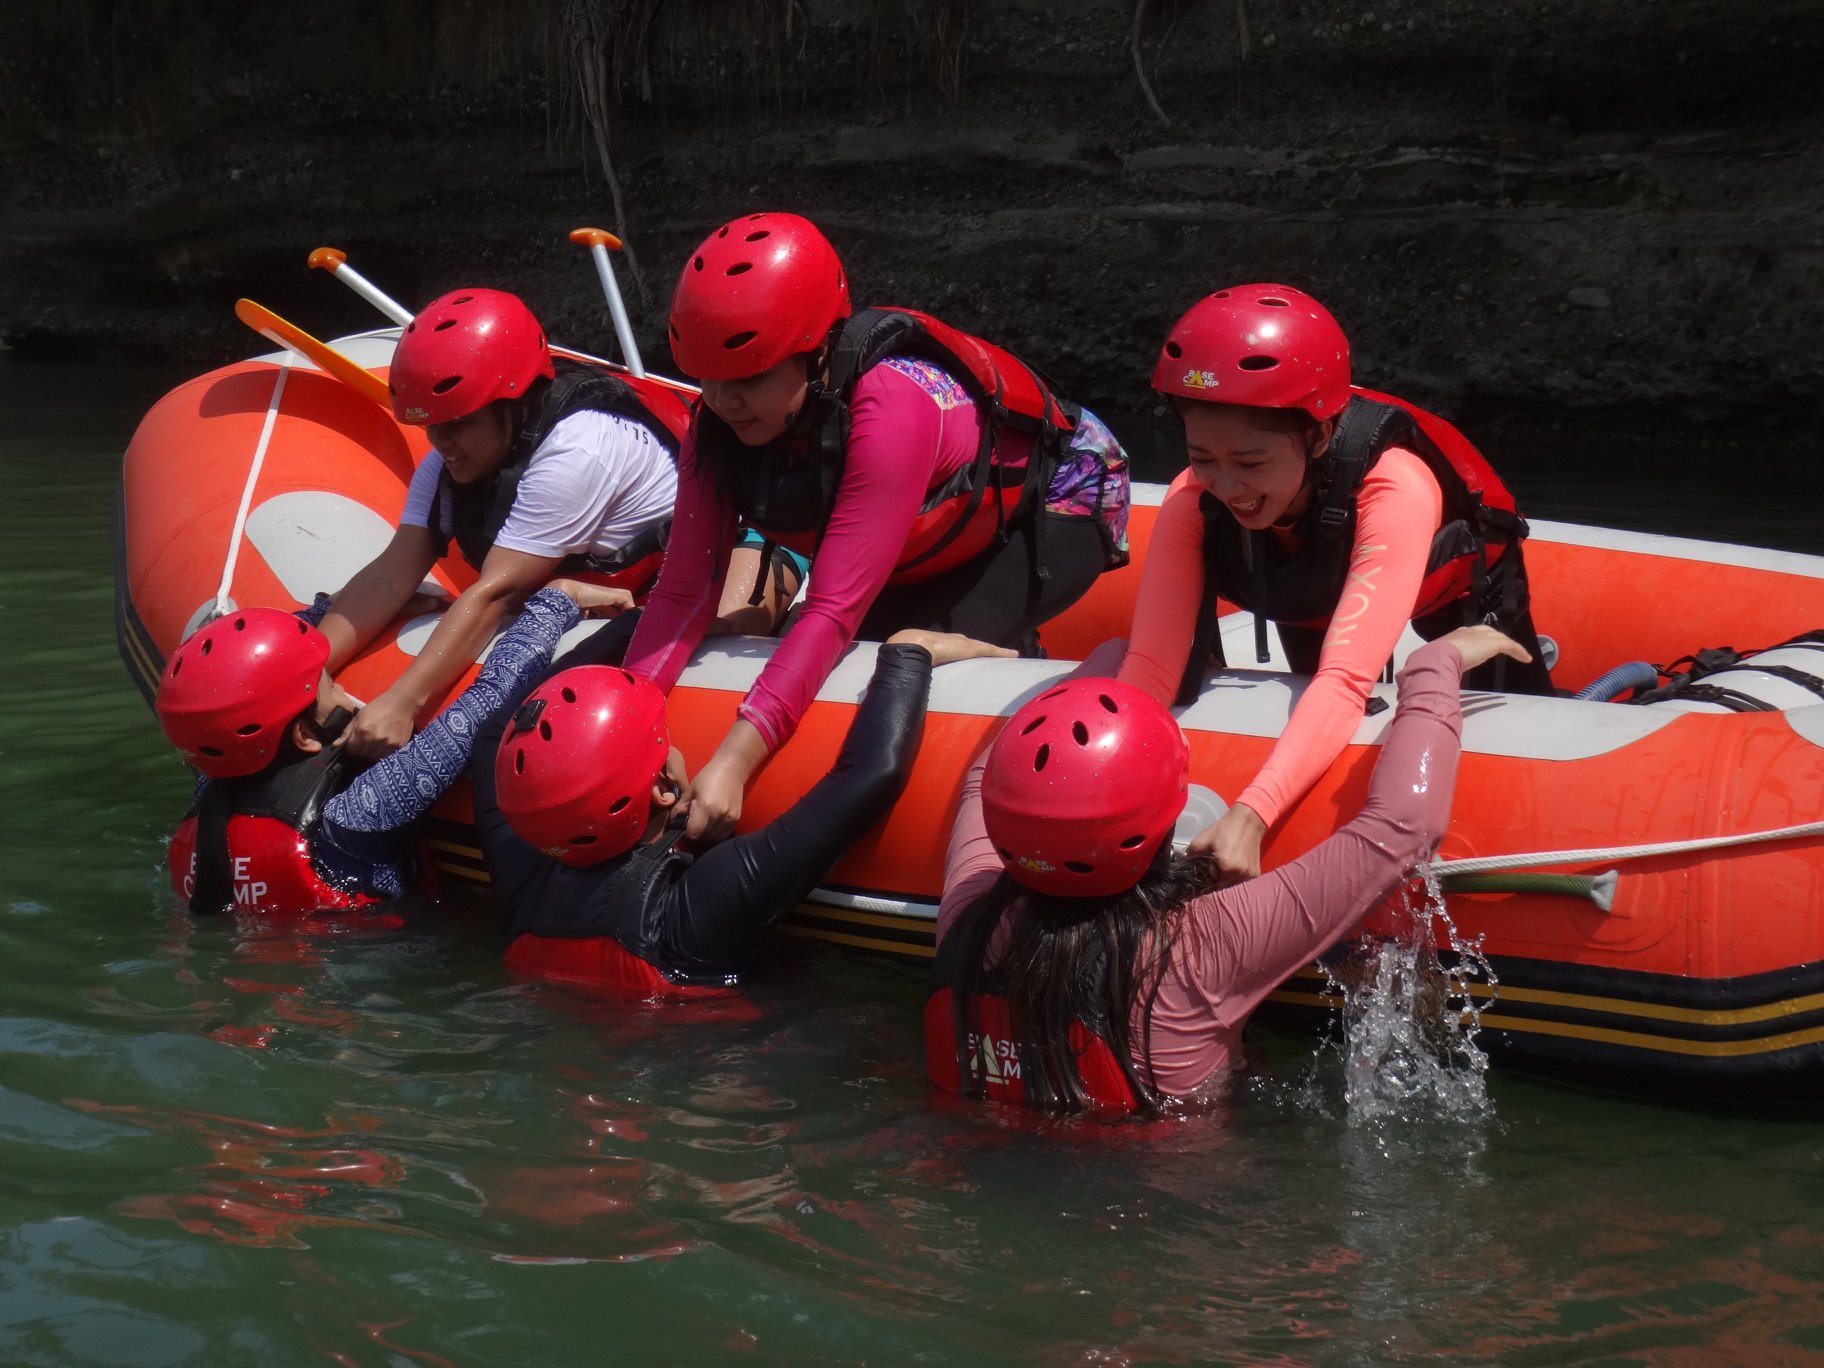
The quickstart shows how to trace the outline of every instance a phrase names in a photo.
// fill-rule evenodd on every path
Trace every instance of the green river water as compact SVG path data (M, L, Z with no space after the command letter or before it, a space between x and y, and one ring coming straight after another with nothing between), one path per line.
M1570 1091L1493 1071L1485 1105L1351 1116L1337 1055L1296 1036L1266 1036L1277 1077L1248 1087L1225 1116L1121 1131L935 1105L922 1082L916 970L793 947L740 1014L610 1007L508 977L484 909L416 906L388 928L306 937L188 919L164 885L161 845L190 788L114 653L109 529L119 456L136 418L178 374L88 365L28 365L0 360L0 1035L0 1364L499 1365L590 1364L1768 1364L1824 1362L1824 1128L1815 1121L1691 1111ZM1547 515L1594 518L1639 486L1622 471L1560 452L1518 481ZM1708 462L1658 511L1623 508L1607 520L1729 536L1706 518L1743 501L1740 464ZM1795 546L1819 538L1812 499L1751 537Z

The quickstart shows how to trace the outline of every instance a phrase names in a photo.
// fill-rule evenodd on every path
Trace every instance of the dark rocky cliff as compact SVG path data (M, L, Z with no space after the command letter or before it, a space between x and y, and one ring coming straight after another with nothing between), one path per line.
M1676 405L1695 415L1802 414L1819 400L1824 312L1824 12L1811 0L1570 3L1566 0L1147 0L1138 31L1157 111L1134 73L1134 0L587 0L496 7L466 0L286 7L73 0L0 15L0 147L11 185L0 207L0 337L21 351L155 352L215 361L250 349L229 308L247 293L322 335L372 325L374 316L303 260L326 242L409 303L459 283L495 283L522 291L563 339L605 347L609 333L586 259L565 230L615 220L579 81L599 58L615 169L647 290L633 304L651 360L663 365L662 313L676 267L700 235L735 212L784 206L816 217L844 252L863 299L920 304L1021 347L1095 402L1138 410L1161 330L1195 297L1221 284L1272 277L1325 298L1353 335L1362 377L1444 402Z

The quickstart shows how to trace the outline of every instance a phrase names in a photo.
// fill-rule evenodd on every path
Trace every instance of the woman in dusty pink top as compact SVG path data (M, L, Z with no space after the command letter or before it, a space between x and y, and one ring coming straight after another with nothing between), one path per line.
M1524 664L1528 653L1490 627L1461 628L1413 653L1399 677L1398 706L1360 814L1312 851L1262 877L1216 890L1219 876L1205 857L1174 855L1170 837L1187 792L1187 746L1170 714L1140 691L1090 673L1106 663L1101 650L1070 679L1017 711L967 778L949 850L926 1035L931 1078L951 1090L1067 1110L1156 1111L1164 1098L1204 1094L1241 1064L1242 1030L1251 1012L1285 978L1333 944L1435 847L1446 830L1457 769L1461 675L1499 655Z
M670 342L677 365L703 385L702 401L681 456L677 500L664 569L626 655L626 667L669 691L713 619L740 522L814 561L806 598L720 746L690 786L689 837L715 840L733 828L752 774L790 735L836 661L857 636L880 639L906 627L952 632L1007 648L1033 651L1038 627L1079 598L1103 570L1126 560L1127 458L1104 424L1062 400L1026 366L999 348L905 309L852 311L841 261L816 226L793 214L746 215L711 234L686 263L670 308Z
M1277 284L1221 290L1199 302L1173 328L1158 359L1152 387L1171 398L1184 424L1189 465L1167 492L1154 527L1120 678L1163 702L1195 698L1210 658L1223 663L1215 624L1217 596L1254 612L1259 659L1265 661L1265 621L1274 621L1293 672L1312 675L1269 759L1224 817L1192 843L1227 875L1257 876L1263 837L1333 763L1361 720L1370 687L1385 668L1407 622L1429 639L1465 623L1493 623L1527 648L1529 664L1497 659L1470 681L1472 687L1534 693L1552 692L1531 620L1520 543L1526 527L1498 476L1462 435L1444 421L1400 401L1351 387L1348 340L1332 316L1311 296Z

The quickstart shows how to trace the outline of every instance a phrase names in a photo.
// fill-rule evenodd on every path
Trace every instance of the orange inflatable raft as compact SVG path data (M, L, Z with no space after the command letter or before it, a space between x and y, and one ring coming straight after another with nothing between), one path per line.
M1808 826L1824 816L1824 700L1804 680L1824 673L1824 649L1796 646L1715 680L1767 710L1738 711L1696 698L1635 705L1485 694L1469 700L1455 818L1439 860L1519 855L1554 873L1607 875L1588 895L1542 890L1450 893L1449 912L1462 935L1479 939L1500 983L1483 1005L1481 1042L1498 1061L1604 1084L1693 1097L1813 1102L1824 1074L1824 838ZM149 698L166 655L223 592L237 604L295 605L340 586L387 543L422 439L358 389L279 352L222 368L177 387L146 415L126 454L118 515L116 616L123 659ZM1622 661L1672 661L1704 646L1767 647L1824 624L1824 558L1538 521L1527 547L1538 626L1558 644L1557 683L1574 691ZM1044 634L1053 661L973 661L939 671L916 776L891 816L848 854L826 887L784 924L793 934L914 959L929 958L945 840L963 769L998 723L1101 639L1123 634L1161 487L1136 486L1132 567L1112 574ZM1274 668L1212 673L1198 702L1181 711L1204 817L1251 780L1286 721L1301 681ZM872 646L859 642L827 680L799 731L757 779L742 824L767 822L832 763L871 668ZM737 637L707 642L670 697L673 734L694 767L709 756L774 643ZM1269 866L1308 850L1357 809L1390 713L1368 715L1343 755L1270 840ZM343 672L342 682L361 698L379 693L429 636L430 617L403 621ZM430 844L450 875L484 882L460 790L439 806ZM383 376L397 331L340 338L334 347L363 369ZM1315 968L1275 995L1281 1007L1321 1013L1335 1005ZM460 591L471 572L454 556L433 571L445 591ZM1230 660L1253 659L1248 618L1234 614Z

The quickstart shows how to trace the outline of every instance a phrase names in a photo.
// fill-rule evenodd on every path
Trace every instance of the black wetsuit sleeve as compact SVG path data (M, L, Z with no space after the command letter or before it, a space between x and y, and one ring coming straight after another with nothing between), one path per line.
M596 630L554 660L544 677L548 678L568 668L587 665L621 665L643 612L643 608L636 608L605 622Z
M685 966L712 971L746 967L770 923L794 906L825 877L849 845L883 817L905 788L922 737L932 664L930 655L918 645L881 645L875 672L833 769L785 813L761 829L713 846L697 858L670 891L673 904L663 926L667 952Z

